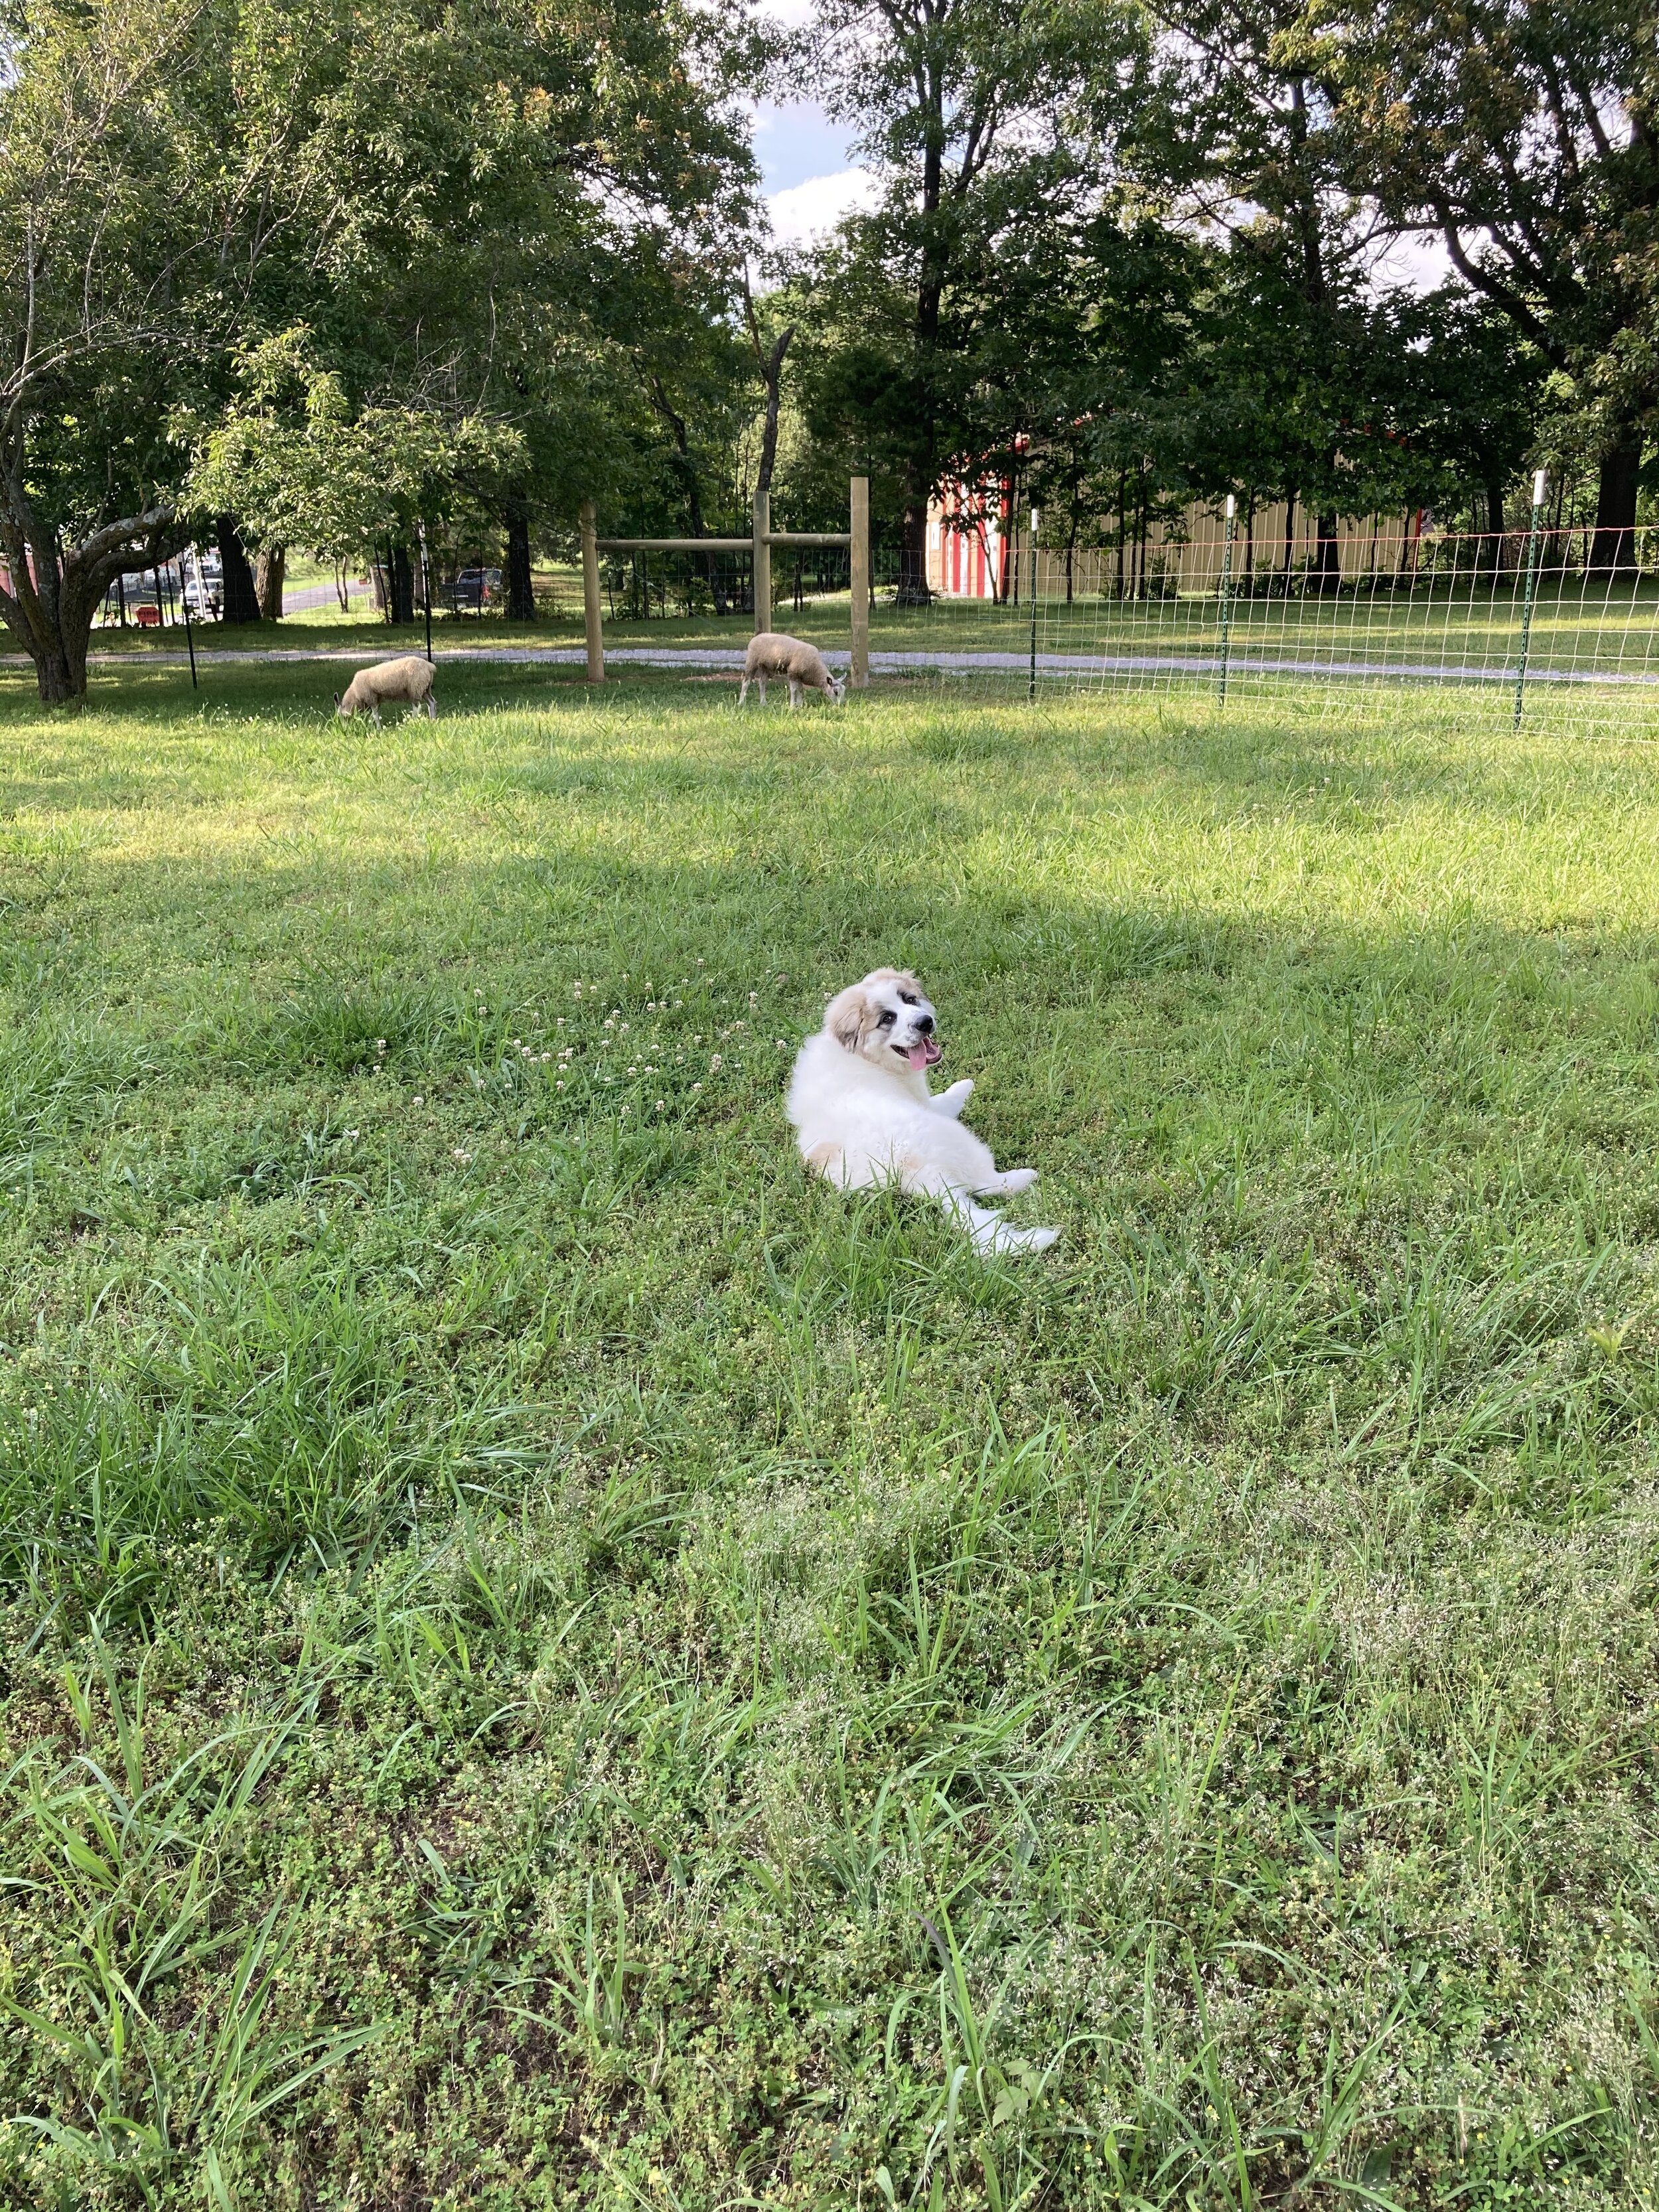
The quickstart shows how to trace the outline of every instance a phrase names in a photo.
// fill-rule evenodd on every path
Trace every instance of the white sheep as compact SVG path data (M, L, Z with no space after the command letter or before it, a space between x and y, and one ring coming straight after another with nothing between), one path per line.
M351 719L358 711L368 711L377 728L381 726L381 704L404 701L416 711L423 707L429 720L437 718L433 693L435 672L432 664L419 655L410 655L378 664L357 672L343 696L336 694L333 703L341 719Z
M799 706L805 690L815 690L833 703L840 704L845 696L846 681L833 675L816 647L784 634L765 632L756 635L748 644L738 704L744 706L750 681L757 683L762 703L765 703L768 676L787 680L791 710Z

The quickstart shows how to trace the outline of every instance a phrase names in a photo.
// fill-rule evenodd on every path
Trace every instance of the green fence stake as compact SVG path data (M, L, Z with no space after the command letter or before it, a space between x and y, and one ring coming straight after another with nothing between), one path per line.
M1040 516L1040 510L1034 506L1030 514L1030 647L1028 684L1028 702L1035 702L1036 693L1037 645L1037 535Z
M1226 698L1229 666L1232 565L1237 514L1236 495L1229 494L1225 505L1226 527L1224 545L1224 556L1220 590L1220 636L1218 706L1224 705Z
M1530 629L1534 604L1541 521L1547 484L1547 472L1540 468L1534 476L1533 502L1528 544L1522 627L1511 729L1518 730L1522 721L1525 678L1528 655Z

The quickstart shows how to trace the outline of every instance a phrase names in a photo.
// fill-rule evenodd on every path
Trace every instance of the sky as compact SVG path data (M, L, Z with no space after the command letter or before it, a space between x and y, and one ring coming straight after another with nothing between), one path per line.
M763 191L775 234L781 243L794 243L830 229L842 216L873 201L875 182L870 172L857 165L850 149L851 127L832 120L814 105L761 103L755 115L755 149L762 173Z
M773 230L780 243L799 243L830 231L842 216L873 202L875 187L871 173L858 165L851 149L854 127L832 120L815 102L760 103L755 112L755 149ZM812 0L771 0L765 12L789 28L801 27L812 17Z
M852 149L854 126L831 118L814 102L759 103L754 112L755 149L762 175L763 191L775 238L782 244L800 243L829 232L844 214L873 204L877 186L872 173L858 164ZM1401 283L1425 292L1450 276L1450 265L1437 238L1396 240L1382 255L1372 276L1373 284ZM768 13L792 27L807 21L812 11L811 0L773 0Z

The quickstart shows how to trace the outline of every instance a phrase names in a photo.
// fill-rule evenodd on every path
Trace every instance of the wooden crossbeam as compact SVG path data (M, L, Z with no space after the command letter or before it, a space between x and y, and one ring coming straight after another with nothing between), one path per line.
M702 538L605 538L596 539L597 550L603 552L752 552L753 538L707 537ZM769 546L791 548L848 547L853 543L850 532L768 532L764 534L763 542Z
M599 561L599 554L669 553L750 553L753 564L753 611L757 631L769 628L771 615L771 553L773 549L849 548L850 561L851 684L854 689L867 686L869 592L868 479L851 480L850 532L775 532L770 529L769 498L766 491L756 491L754 530L744 538L598 538L592 501L580 502L580 539L588 681L605 681Z

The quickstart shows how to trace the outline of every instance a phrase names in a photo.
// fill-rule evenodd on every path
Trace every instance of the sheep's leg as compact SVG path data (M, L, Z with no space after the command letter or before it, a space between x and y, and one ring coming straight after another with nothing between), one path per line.
M760 702L763 708L767 701L766 677L764 671L757 672L756 681L758 688Z
M374 726L378 731L383 727L379 702L375 701L371 707L371 714Z
M434 696L429 692L425 701L425 711L428 720L434 721L437 719L437 713Z
M738 704L741 709L745 704L747 694L750 685L750 679L746 670L740 680L740 686Z
M960 1079L932 1099L932 1109L953 1120L959 1119L975 1086L972 1079Z
M792 678L788 679L789 707L791 711L796 710L801 704L804 696L803 689L799 681Z

